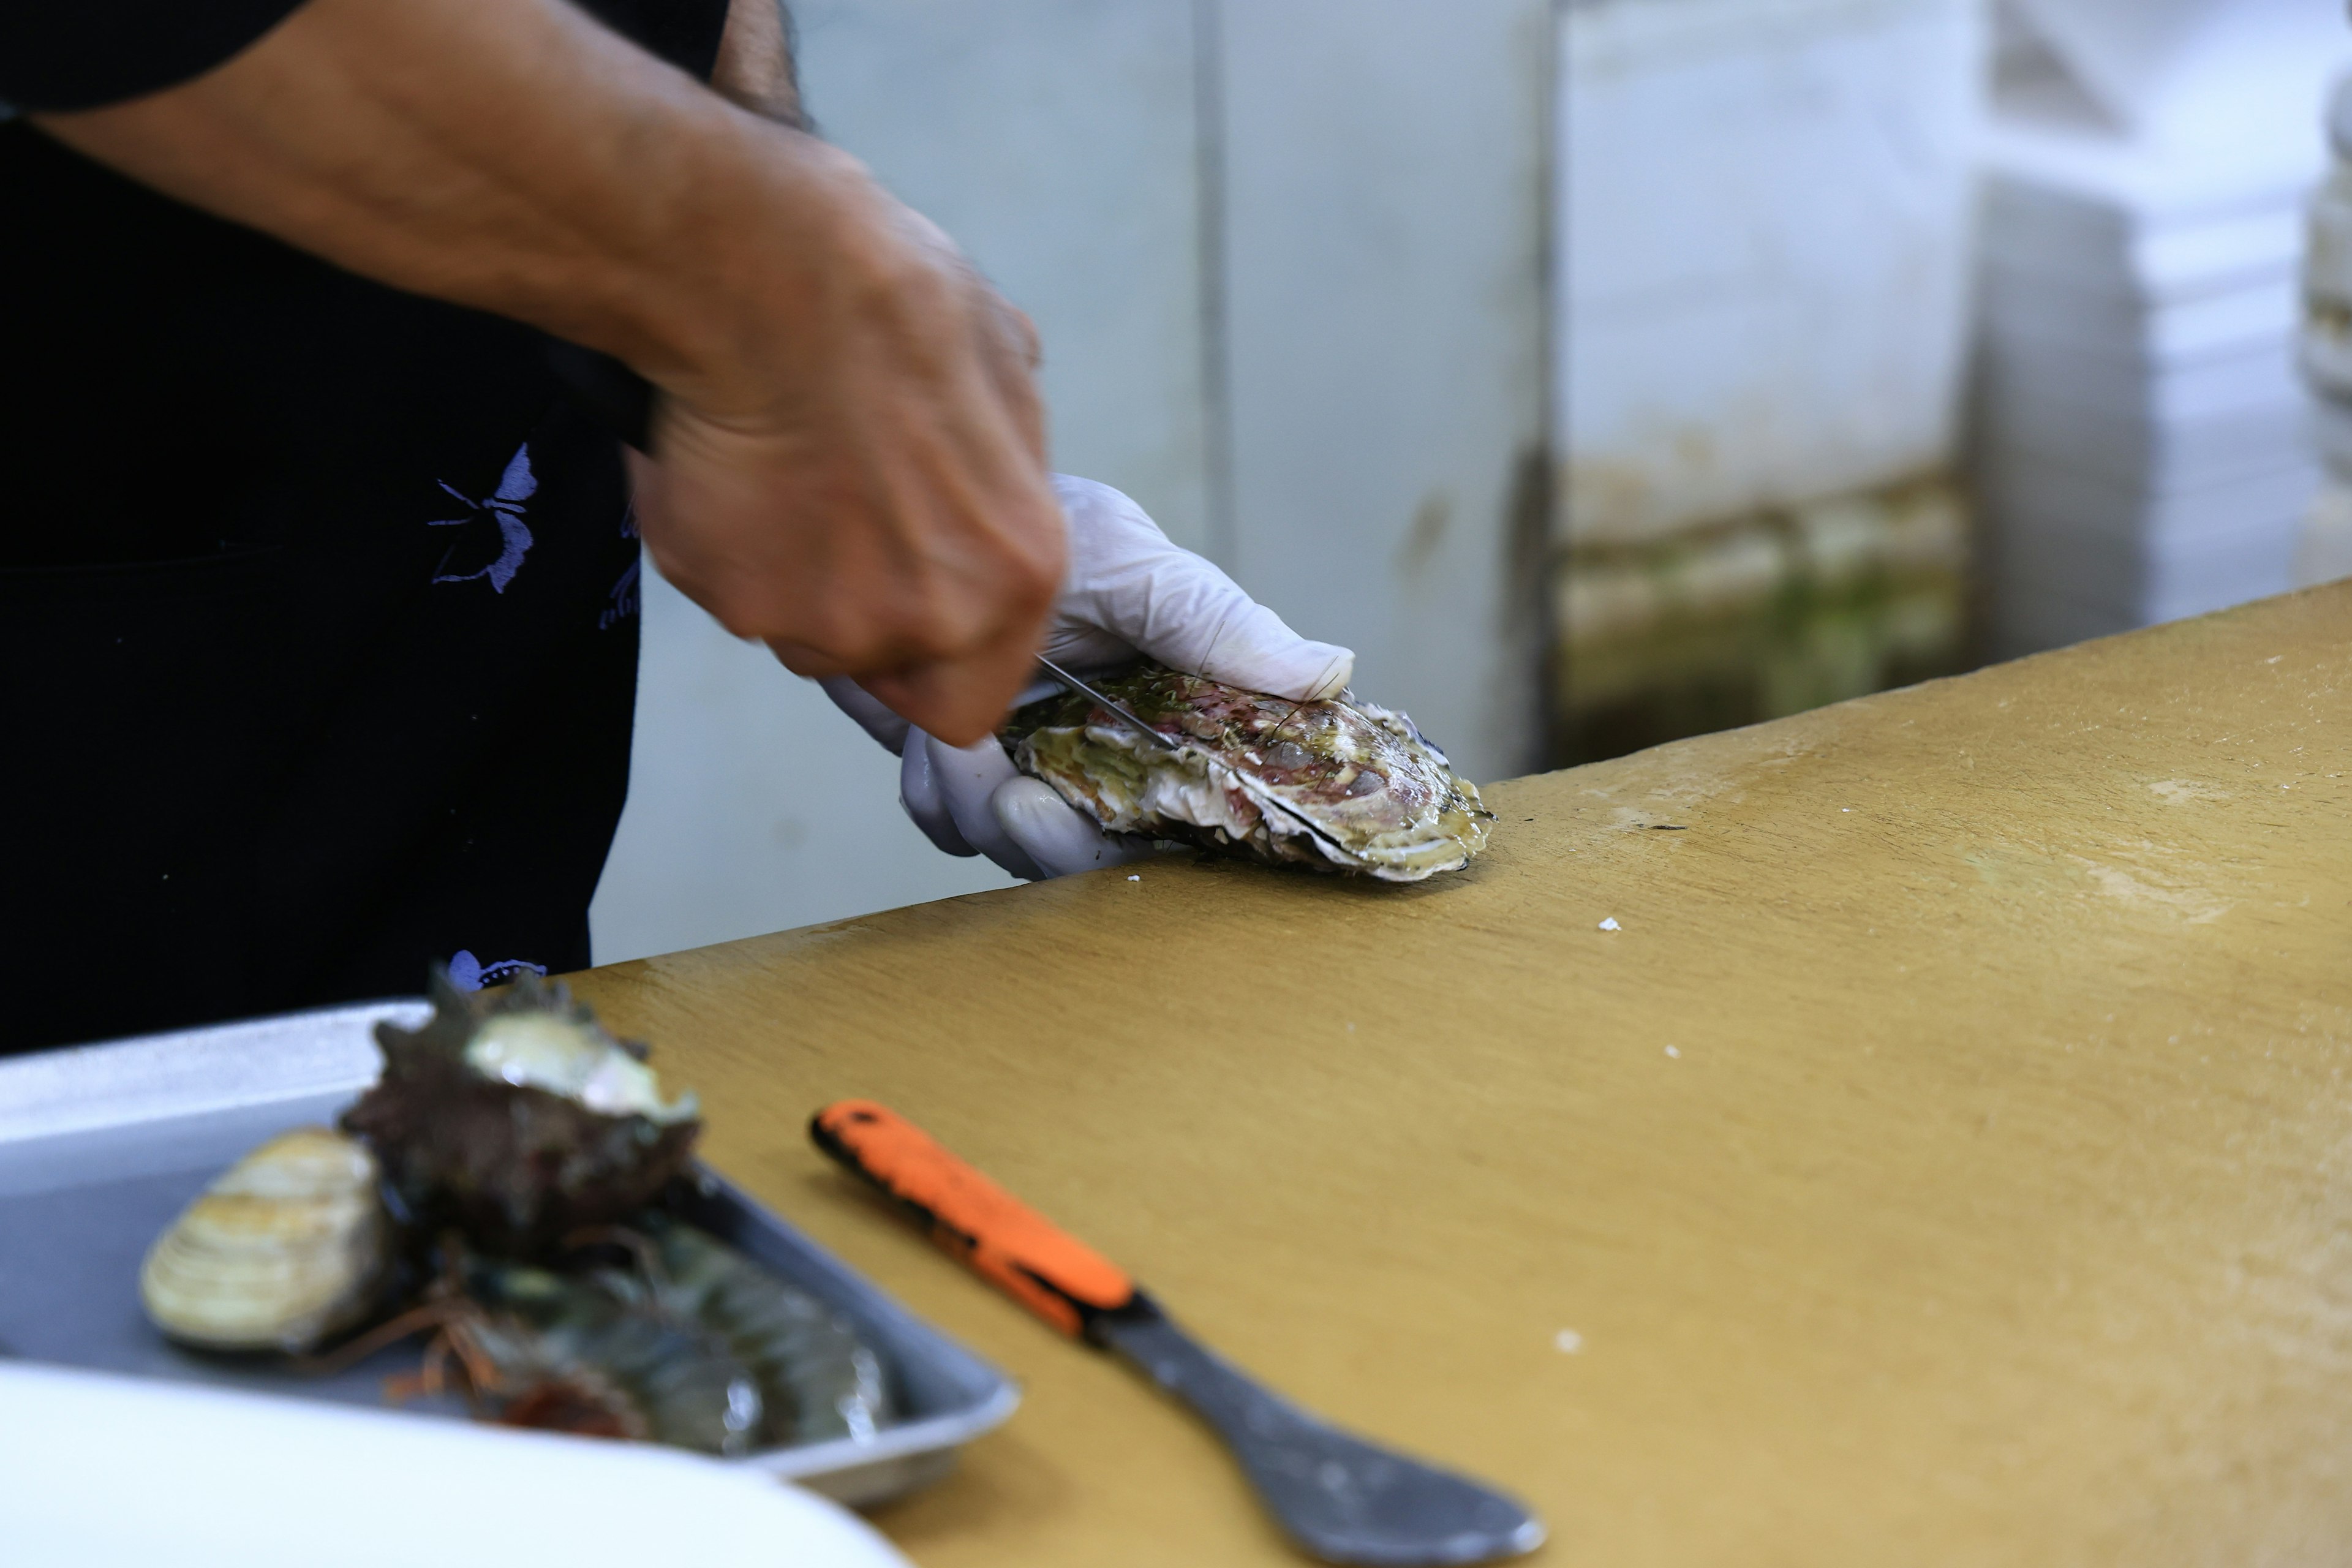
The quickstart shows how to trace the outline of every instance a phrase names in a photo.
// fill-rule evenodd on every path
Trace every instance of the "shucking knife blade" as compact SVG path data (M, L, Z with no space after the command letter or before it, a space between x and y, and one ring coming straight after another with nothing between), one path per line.
M1125 706L1040 654L1037 662L1054 678L1125 721L1140 734L1165 751L1174 752L1181 749L1178 743L1148 723Z
M845 1100L814 1116L810 1131L819 1147L913 1213L943 1247L1065 1333L1117 1352L1191 1407L1223 1437L1269 1510L1299 1547L1328 1563L1399 1567L1488 1563L1530 1552L1544 1540L1544 1527L1524 1506L1498 1489L1354 1436L1275 1394L1193 1340L1117 1266L1057 1227L897 1114L872 1101Z

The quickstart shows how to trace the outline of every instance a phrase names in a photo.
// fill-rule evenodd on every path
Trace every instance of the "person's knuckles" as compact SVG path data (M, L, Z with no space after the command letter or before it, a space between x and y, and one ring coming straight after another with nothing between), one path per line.
M832 673L897 675L910 668L943 668L987 655L1001 637L1005 617L961 595L887 600L864 619L840 608L829 609L821 625L801 627L789 641L809 659L840 667Z
M834 526L793 549L794 540L707 518L702 528L683 530L666 524L647 538L657 568L736 636L788 642L855 668L953 658L1015 624L1041 618L1055 597L1064 572L1059 521L1050 505L1034 497L1009 500L993 519L943 481L933 488L945 500L918 494L887 496L835 512Z
M867 353L848 395L823 409L824 441L739 421L716 426L679 405L664 411L661 519L646 534L657 565L734 635L768 639L789 667L810 673L860 674L958 661L1008 636L1034 643L1065 576L1063 525L1034 452L1041 426L1020 412L1035 398L1030 377L991 392L973 364L957 371L955 344L972 337L953 323L1008 310L943 237L894 218L888 197L871 192L870 210L838 250L866 337L884 340L878 366Z
M1066 556L1058 513L1040 497L1012 496L994 508L940 526L919 554L903 564L905 576L892 607L903 627L933 658L952 658L1009 635L1024 636L1039 630L1061 592Z
M703 605L732 632L789 646L799 658L829 662L852 670L884 669L957 657L991 639L1010 616L1000 602L1032 596L1016 584L991 591L985 570L962 569L930 559L930 551L908 562L895 549L836 549L819 562L799 563L797 569L698 574Z
M1051 588L1037 587L1037 573L1002 563L954 573L929 573L912 583L880 613L891 649L902 653L901 664L949 664L966 659L988 660L992 651L1007 642L1024 645L1021 649L997 657L1016 660L1038 641L1054 596ZM993 581L974 582L984 574Z
M865 685L893 710L951 745L968 746L992 733L1026 682L1031 658L1026 644L992 648L982 657L896 671L866 679Z
M781 663L793 673L814 679L853 679L853 674L829 655L783 638L763 638L763 642Z

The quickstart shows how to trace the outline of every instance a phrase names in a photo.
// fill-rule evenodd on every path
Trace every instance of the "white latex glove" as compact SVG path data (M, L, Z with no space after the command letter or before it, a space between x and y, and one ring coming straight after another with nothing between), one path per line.
M1209 561L1174 545L1132 500L1106 485L1057 475L1053 482L1069 523L1069 568L1044 648L1046 657L1078 674L1118 665L1142 653L1166 665L1246 689L1306 701L1337 695L1352 677L1352 651L1300 637ZM903 808L941 850L960 856L984 854L1013 875L1034 879L1123 863L1150 853L1148 844L1105 834L1043 782L1023 776L993 737L965 748L948 747L898 717L849 679L823 682L833 700L902 760L900 789ZM1033 699L1055 689L1048 681L1026 694Z

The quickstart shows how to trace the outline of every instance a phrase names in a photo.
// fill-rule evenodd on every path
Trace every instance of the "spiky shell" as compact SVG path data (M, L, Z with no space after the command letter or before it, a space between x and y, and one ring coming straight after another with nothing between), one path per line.
M1018 768L1041 780L1108 831L1169 839L1270 862L1297 862L1405 883L1461 868L1485 847L1488 816L1474 784L1455 775L1443 752L1423 737L1406 716L1350 697L1305 703L1248 691L1146 662L1092 683L1178 746L1174 753L1154 745L1123 720L1080 694L1057 695L1020 710L1002 732Z
M215 1181L149 1248L140 1274L141 1298L151 1318L168 1337L212 1350L301 1352L362 1318L385 1279L390 1230L380 1196L378 1162L359 1142L324 1128L309 1127L280 1134L249 1152Z
M544 1252L579 1227L616 1222L643 1209L684 1167L699 1128L691 1095L666 1103L642 1056L601 1028L587 1005L573 1003L566 987L527 973L509 986L470 994L457 990L437 968L430 983L436 1015L418 1031L376 1026L385 1068L378 1082L342 1116L342 1127L369 1142L412 1215L430 1225L457 1225L478 1247L522 1257Z

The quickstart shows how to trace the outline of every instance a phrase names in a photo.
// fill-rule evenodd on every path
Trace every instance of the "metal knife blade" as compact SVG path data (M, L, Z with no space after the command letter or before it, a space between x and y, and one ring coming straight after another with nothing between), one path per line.
M1140 734L1163 750L1172 752L1181 750L1178 743L1146 722L1124 705L1040 655L1037 663L1055 679L1124 721Z
M1137 1306L1097 1318L1088 1331L1184 1403L1220 1434L1270 1511L1303 1549L1329 1563L1352 1564L1421 1565L1484 1563L1533 1551L1546 1538L1543 1525L1519 1503L1498 1490L1356 1437L1273 1393L1194 1340L1146 1297Z

